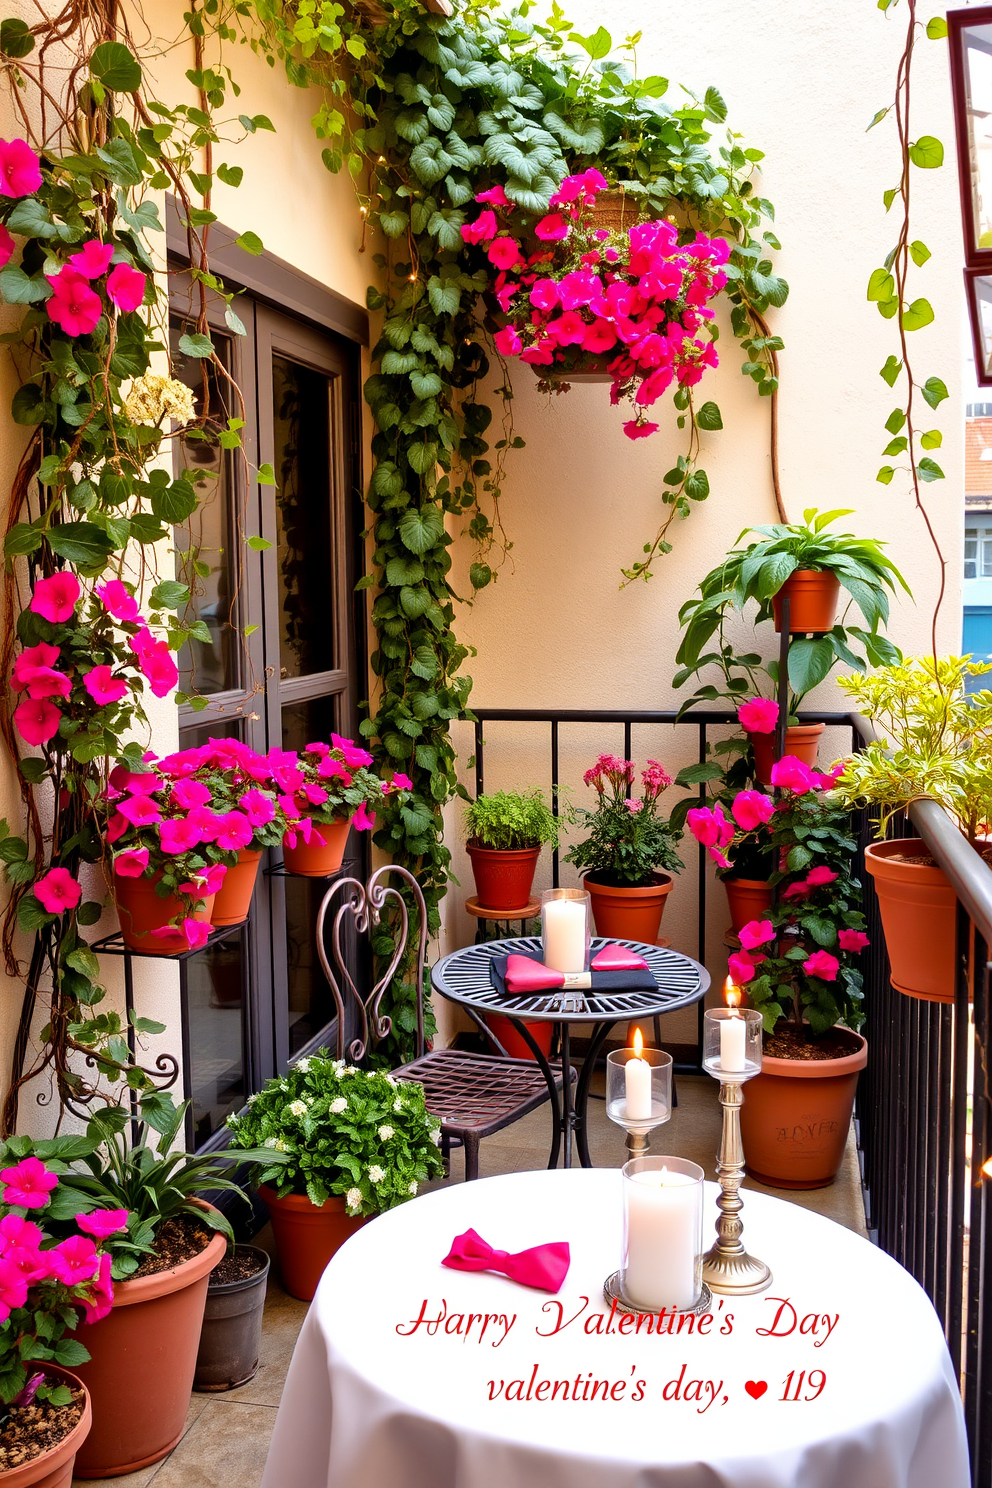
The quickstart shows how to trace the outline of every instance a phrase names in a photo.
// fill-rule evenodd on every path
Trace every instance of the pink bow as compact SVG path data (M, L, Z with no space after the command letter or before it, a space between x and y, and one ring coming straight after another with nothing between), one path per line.
M450 1251L441 1263L451 1268L466 1271L492 1270L504 1274L512 1280L524 1285L552 1292L558 1292L567 1274L570 1264L570 1250L567 1242L557 1242L540 1245L514 1254L494 1249L471 1228L454 1239Z
M525 993L564 987L566 983L565 975L527 957L511 953L507 959L505 982L508 991L515 993ZM618 946L608 945L601 950L591 962L592 969L597 971L644 970L649 969L645 960L635 953L625 950Z

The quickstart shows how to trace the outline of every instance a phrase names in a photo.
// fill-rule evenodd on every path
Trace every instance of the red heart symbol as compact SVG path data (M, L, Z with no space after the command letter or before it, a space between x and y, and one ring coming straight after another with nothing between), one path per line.
M768 1387L766 1381L754 1381L750 1380L745 1382L745 1389L751 1398L757 1400L765 1393Z

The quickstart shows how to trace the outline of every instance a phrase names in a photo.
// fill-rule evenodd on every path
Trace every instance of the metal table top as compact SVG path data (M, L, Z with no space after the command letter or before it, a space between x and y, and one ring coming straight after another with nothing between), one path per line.
M489 1012L530 1021L567 1021L575 1023L595 1023L660 1015L696 1004L710 987L710 977L703 965L673 950L634 941L594 937L591 943L591 956L610 943L641 955L655 976L658 991L637 990L600 992L557 989L527 994L501 994L491 982L490 965L494 957L541 950L541 937L517 937L470 946L443 957L431 970L432 988L448 999L483 1013Z

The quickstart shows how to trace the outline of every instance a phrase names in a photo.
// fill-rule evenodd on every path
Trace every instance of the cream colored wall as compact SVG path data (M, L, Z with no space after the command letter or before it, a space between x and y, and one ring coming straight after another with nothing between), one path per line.
M868 277L893 245L898 224L883 211L882 194L900 175L892 121L866 133L866 125L891 96L906 7L888 19L862 0L806 0L798 7L744 5L728 0L681 8L635 0L571 0L566 11L586 35L605 23L616 42L639 28L638 70L671 78L666 102L680 106L679 78L700 94L713 83L727 100L730 125L766 154L759 190L776 204L777 269L792 286L788 303L768 317L783 339L780 456L785 502L793 520L807 507L852 507L851 528L887 540L917 599L896 604L889 633L908 653L925 649L940 573L902 474L886 488L874 480L888 436L881 425L899 400L877 374L896 344L894 329L864 298ZM620 573L657 529L663 475L680 449L669 404L657 436L631 444L603 387L578 388L552 401L540 396L530 370L513 365L516 425L528 448L513 457L504 486L503 518L515 545L511 564L459 619L459 636L479 650L469 665L477 706L663 709L679 706L685 694L671 691L680 605L747 524L775 521L768 457L768 403L738 371L742 358L722 316L721 366L702 386L723 411L724 431L702 436L712 494L674 533L675 551L658 562L651 582L620 590ZM912 295L927 294L936 312L935 324L911 337L919 378L941 375L952 395L923 425L945 431L938 459L948 478L924 490L949 563L938 641L945 651L960 647L961 427L959 378L964 310L957 178L953 155L946 43L921 42L914 69L912 137L934 133L948 145L944 169L913 172L913 235L926 241L934 257L912 280ZM487 788L551 781L538 725L488 727ZM563 728L561 777L582 804L581 772L601 748L621 749L621 729ZM695 955L695 847L689 843L688 867L670 898L663 928L677 947ZM688 730L641 729L634 732L634 758L653 754L673 770L695 756ZM459 906L472 885L471 871L459 844L453 866L464 887L448 895L446 944L465 944L474 928ZM724 974L725 900L720 889L712 896L707 957L715 978ZM828 682L807 700L811 707L837 707L837 690ZM829 732L821 757L836 755L845 745L841 731ZM454 731L464 758L472 749L471 729L463 724ZM666 1036L693 1037L693 1019L682 1018ZM470 560L467 539L455 546L456 573ZM551 882L546 852L537 886ZM462 807L449 812L453 839Z

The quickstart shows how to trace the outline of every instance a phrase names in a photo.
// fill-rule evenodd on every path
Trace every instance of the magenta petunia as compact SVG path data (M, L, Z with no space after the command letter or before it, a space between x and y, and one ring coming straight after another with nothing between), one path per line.
M162 815L159 806L145 792L127 797L118 803L117 812L138 828L154 825L162 821Z
M779 715L779 704L773 700L757 697L741 704L737 711L738 720L746 732L766 734L773 732L777 724Z
M179 677L178 669L165 642L153 640L149 643L145 643L141 651L137 651L132 640L132 649L138 657L139 668L150 684L153 695L160 698L164 697L177 685Z
M807 975L828 981L835 981L839 970L839 963L836 957L821 949L812 954L803 964L803 969Z
M391 781L385 788L388 790L398 791L403 790L412 790L413 786L413 782L411 778L401 772L395 772Z
M28 1285L27 1279L14 1261L6 1258L0 1258L0 1323L5 1322L12 1310L23 1307L27 1299Z
M32 1249L37 1249L43 1238L43 1232L39 1226L19 1215L11 1213L0 1219L0 1256L13 1247Z
M737 793L731 805L731 812L738 825L745 831L750 831L769 821L774 813L774 802L772 798L756 790L745 790Z
M86 1323L92 1324L105 1318L111 1311L114 1295L111 1274L112 1257L104 1251L99 1258L99 1268L89 1291L88 1300L81 1301Z
M250 844L253 834L252 824L243 812L234 810L218 816L217 823L216 843L219 848L226 851L239 851Z
M159 830L161 849L163 853L170 855L178 855L191 850L202 842L203 836L200 829L191 817L162 821Z
M632 420L624 423L623 429L628 438L634 440L648 437L659 430L659 424L645 421Z
M57 734L62 716L60 710L53 704L44 699L35 700L27 699L18 705L13 714L14 726L28 744L34 746L42 746Z
M34 895L48 912L57 914L74 908L79 904L82 894L81 886L73 875L64 867L54 867L34 884Z
M30 604L30 609L52 623L63 623L71 619L81 592L78 580L71 572L61 571L36 583Z
M331 742L334 748L341 752L344 763L349 769L371 766L373 762L373 756L369 751L356 744L353 740L331 733Z
M352 783L353 777L343 764L332 758L328 757L321 760L317 773L320 778L325 779L340 778L346 788Z
M475 197L476 202L484 202L495 205L512 208L513 204L508 198L502 185L497 185L479 193Z
M144 847L126 850L116 855L113 861L113 870L116 875L125 878L138 878L142 877L149 863L149 849Z
M196 807L209 805L211 798L210 789L203 783L189 779L178 779L172 789L171 798L174 803L185 810L190 810Z
M46 302L46 309L50 319L68 335L74 337L88 334L94 330L103 312L103 305L99 295L93 291L85 278L74 269L65 266L56 276L46 276L52 288L52 294Z
M735 986L745 985L752 980L755 974L757 964L757 959L745 953L734 953L728 957L728 967L731 979Z
M127 681L121 678L115 678L110 665L98 665L90 670L83 678L83 685L98 706L105 706L118 702L128 694L129 688Z
M375 825L375 814L370 811L366 803L362 802L359 806L352 819L352 824L356 830L373 830Z
M812 771L802 761L792 756L787 755L773 764L771 772L771 784L791 791L798 794L802 794L816 788Z
M207 869L197 875L195 881L186 882L179 885L179 891L195 897L201 898L216 894L222 885L227 874L227 867L223 864L213 864Z
M0 269L8 263L14 252L16 247L14 239L6 227L0 225Z
M869 938L863 932L850 929L841 929L838 933L838 939L841 950L858 954L870 944Z
M571 223L560 213L552 213L539 220L534 228L535 235L542 241L560 241L567 238L571 229Z
M11 685L15 691L24 689L27 685L27 674L39 667L53 668L60 655L60 647L42 642L32 647L26 648L16 659L12 670Z
M825 886L837 880L838 874L825 865L820 865L811 869L806 877L806 882L811 888Z
M509 270L524 262L517 241L507 237L500 237L493 240L487 248L487 256L496 268L503 270Z
M214 841L219 829L220 816L207 807L198 805L190 810L188 819L200 834L201 841Z
M112 844L128 831L130 824L127 819L119 811L115 811L107 825L106 838L108 843Z
M559 301L559 295L557 283L548 277L537 280L530 289L530 302L537 309L543 312L548 311L556 307Z
M76 1286L92 1279L98 1274L100 1264L98 1252L93 1240L83 1235L70 1237L54 1247L48 1254L53 1274L68 1286Z
M129 1216L128 1210L121 1208L115 1209L99 1209L86 1214L76 1214L75 1219L77 1226L87 1234L99 1240L104 1239L126 1228Z
M57 1175L49 1170L37 1157L29 1156L14 1166L0 1171L0 1184L4 1185L3 1202L21 1208L35 1208L47 1206L52 1191L58 1184Z
M94 239L84 244L82 248L72 255L68 260L70 267L87 280L101 278L108 270L114 251L114 243L102 243L98 240Z
M490 208L482 212L475 222L462 225L460 231L463 241L472 244L478 244L494 238L498 230L498 224L494 213Z
M183 920L182 929L188 948L194 950L201 948L209 938L211 927L209 921L188 917Z
M770 919L753 920L744 925L739 932L739 939L742 947L746 950L750 951L775 939L776 932Z
M494 344L502 356L515 356L519 354L523 345L520 335L512 325L508 325L501 328L494 336Z
M276 810L275 802L270 796L256 789L248 790L241 798L240 806L246 817L253 827L257 828L265 825L273 820Z
M38 190L42 183L42 176L39 157L23 139L17 138L9 141L0 139L0 194L15 198L25 196Z
M138 309L144 298L147 276L126 263L118 263L107 279L107 294L120 311L132 312Z
M111 580L96 586L95 592L110 615L121 622L132 622L140 619L140 610L136 599L121 580Z
M616 332L606 320L598 319L590 326L586 326L582 343L583 349L592 353L601 353L611 350L616 344Z
M71 692L71 681L67 675L47 666L26 667L22 666L12 671L11 684L13 690L26 690L29 698L34 699L53 697L68 697Z

